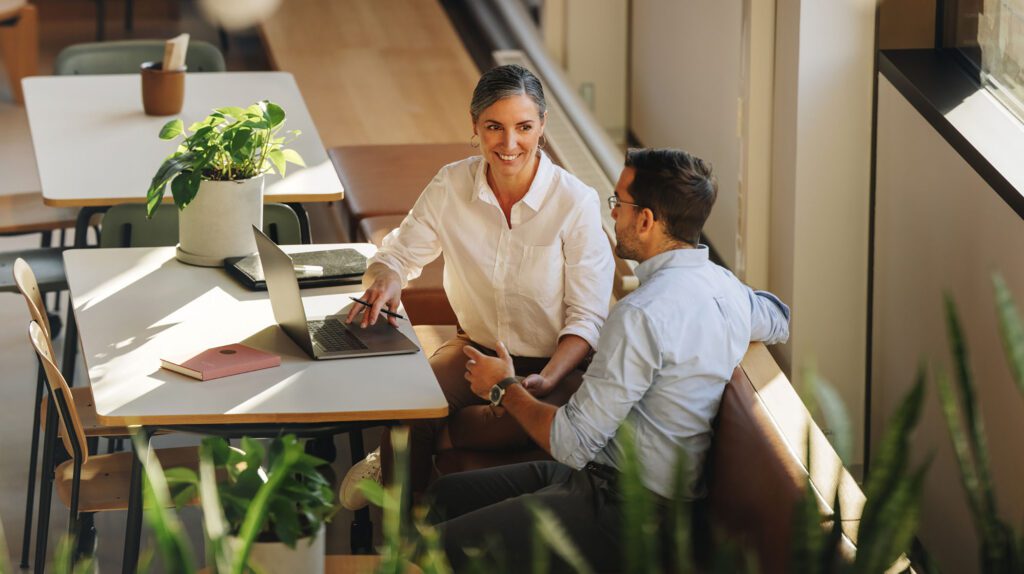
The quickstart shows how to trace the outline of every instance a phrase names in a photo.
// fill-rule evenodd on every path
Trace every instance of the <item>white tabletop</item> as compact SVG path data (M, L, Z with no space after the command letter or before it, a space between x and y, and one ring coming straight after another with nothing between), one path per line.
M446 401L422 351L406 355L314 361L275 324L267 293L248 291L221 269L188 266L174 260L174 247L156 248L71 250L65 253L65 265L86 366L100 423L141 425L319 422L437 418L447 415ZM283 363L278 367L202 382L160 368L160 359L190 357L208 348L238 342L281 355ZM342 311L351 303L345 294L360 290L358 285L302 290L305 306L310 319ZM370 244L286 246L289 252L351 246L370 256L375 248ZM402 332L416 342L415 334L407 321L400 321Z
M215 108L230 106L244 107L263 99L278 103L287 113L284 130L299 129L302 133L290 146L302 155L307 167L289 165L286 178L268 174L265 192L267 202L306 202L339 200L342 196L342 186L324 148L292 75L284 72L187 73L183 111L175 116L157 117L145 115L142 108L140 75L55 76L26 78L23 83L26 105L44 201L53 206L109 205L144 201L151 180L162 161L176 149L178 142L158 139L160 128L173 117L181 117L186 126L205 117Z

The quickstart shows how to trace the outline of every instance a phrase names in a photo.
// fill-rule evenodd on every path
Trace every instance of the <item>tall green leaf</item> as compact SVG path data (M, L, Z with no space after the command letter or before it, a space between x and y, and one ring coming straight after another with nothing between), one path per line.
M635 434L630 424L624 423L619 430L619 442L623 448L623 460L618 484L622 498L621 506L623 513L623 545L624 571L637 574L657 573L657 525L651 493L645 487L642 478L643 472L636 447Z
M534 519L535 536L539 537L547 547L573 568L577 574L589 574L593 571L557 517L548 509L539 505L533 505L529 507ZM542 555L547 556L546 551Z
M954 360L954 370L961 397L964 417L967 425L967 437L977 464L976 469L981 504L987 515L994 516L996 512L995 496L991 478L987 444L982 417L976 394L976 388L970 366L969 354L954 302L950 294L946 293L944 298L949 339Z
M992 275L1000 327L1001 337L1011 372L1020 392L1024 395L1024 326L1009 289L1005 281L1001 275L997 273Z
M162 468L155 454L145 439L139 433L132 436L136 455L142 464L143 478L143 486L144 516L152 531L166 570L174 573L195 572L195 567L191 549L183 527L175 514L170 509L173 505Z

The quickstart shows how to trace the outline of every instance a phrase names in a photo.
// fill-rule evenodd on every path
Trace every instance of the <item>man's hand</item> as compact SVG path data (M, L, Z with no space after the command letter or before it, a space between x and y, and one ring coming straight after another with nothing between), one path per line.
M470 345L463 347L464 352L469 358L466 364L466 371L465 378L470 382L472 391L479 397L489 400L491 388L502 380L515 375L512 360L503 343L499 342L496 350L498 357L490 357L485 355Z
M389 268L380 264L375 264L371 267L375 272L372 282L360 299L369 303L370 307L353 302L346 318L346 323L352 323L361 312L363 312L361 327L365 328L370 325L375 324L381 313L382 308L397 312L400 306L401 288L401 280L398 274ZM396 318L392 316L387 316L388 322L393 326L397 327L398 323Z
M532 374L523 379L522 383L523 387L531 393L535 397L541 398L551 393L557 385L557 382L540 374Z

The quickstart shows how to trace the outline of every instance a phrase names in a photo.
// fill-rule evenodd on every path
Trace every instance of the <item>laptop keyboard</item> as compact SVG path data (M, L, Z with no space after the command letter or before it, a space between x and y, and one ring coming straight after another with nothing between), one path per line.
M364 350L368 347L354 335L340 322L333 320L320 320L308 322L311 336L314 343L327 352L334 352Z

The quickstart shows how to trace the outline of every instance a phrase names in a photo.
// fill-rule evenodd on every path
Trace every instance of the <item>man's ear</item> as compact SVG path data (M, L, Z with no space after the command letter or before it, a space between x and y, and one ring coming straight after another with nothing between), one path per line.
M653 232L658 224L652 211L648 208L644 208L639 211L637 219L637 229L638 233L644 234Z

